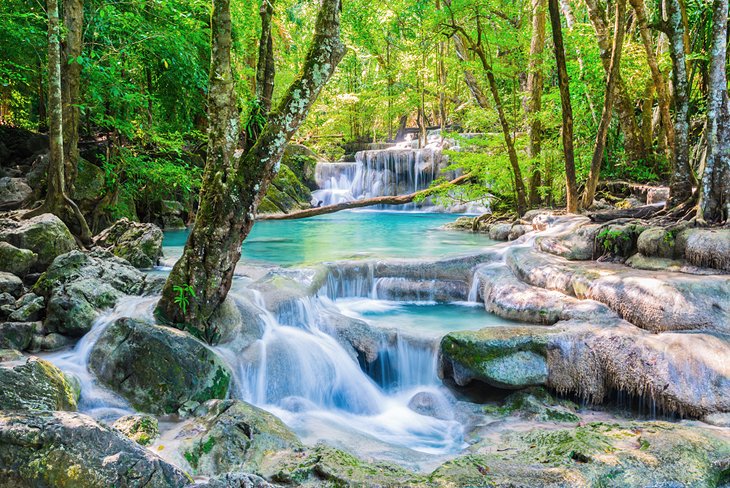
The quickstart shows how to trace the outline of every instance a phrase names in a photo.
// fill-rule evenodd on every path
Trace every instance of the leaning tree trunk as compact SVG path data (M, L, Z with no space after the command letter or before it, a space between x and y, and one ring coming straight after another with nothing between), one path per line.
M626 0L616 0L615 30L611 52L610 68L608 72L604 104L595 142L590 169L583 197L583 207L587 209L592 206L597 185L599 180L608 129L610 124L613 109L614 95L620 71L620 61L623 44Z
M30 218L45 213L54 213L78 233L81 241L88 244L91 240L91 234L85 219L76 205L66 194L66 189L64 161L63 115L61 69L60 28L58 5L58 0L47 0L48 30L48 71L49 97L49 147L50 153L47 177L48 185L45 200L40 206L24 214L24 218Z
M643 139L635 118L633 102L628 95L623 81L619 75L616 97L618 117L625 140L625 146L627 155L630 160L635 162L646 161L649 149L644 146ZM612 43L609 34L608 24L604 7L596 0L585 0L590 21L594 28L599 48L602 65L607 75L610 69L611 49Z
M700 186L700 199L698 211L698 220L713 223L726 222L730 214L730 103L728 96L726 68L727 42L728 0L715 0L713 7L712 41L709 77L709 86L706 133L707 145L706 160Z
M668 21L663 25L669 40L670 54L672 61L672 76L674 95L675 118L673 127L674 137L674 148L672 162L672 172L670 180L670 198L668 202L670 208L688 200L692 197L695 180L690 164L689 149L689 88L687 70L684 25L682 18L682 8L678 0L668 0Z
M566 183L566 205L568 213L575 213L578 209L578 201L573 144L573 122L572 107L570 99L569 84L563 43L560 13L558 0L548 0L554 48L557 67L562 109L562 138L565 161Z
M63 5L64 15L64 24L66 33L63 45L62 80L63 119L64 159L65 168L66 186L69 193L73 194L77 172L79 157L78 143L79 139L80 114L79 105L81 67L79 59L82 53L83 21L83 0L65 0Z
M273 47L272 27L274 0L262 0L260 10L262 31L259 46L259 52L256 77L256 96L262 107L265 114L271 109L274 86L275 70Z
M542 126L539 114L541 110L541 102L543 87L542 58L545 41L545 31L546 17L544 0L532 0L532 38L530 48L527 83L528 98L527 102L528 130L529 139L528 148L528 155L532 159L529 190L529 203L533 207L540 205L540 197L539 188L542 184L539 158L541 150Z
M309 110L346 51L340 40L340 0L323 0L317 18L314 38L300 76L290 87L277 109L272 111L255 144L238 158L232 156L236 133L237 117L230 60L231 26L228 0L214 0L213 29L209 105L210 109L209 148L200 196L200 207L181 259L176 263L165 284L157 310L159 317L189 331L212 343L219 338L213 315L226 298L241 251L241 245L253 226L257 208L278 168L287 142L303 122ZM185 306L175 300L178 295L186 298Z

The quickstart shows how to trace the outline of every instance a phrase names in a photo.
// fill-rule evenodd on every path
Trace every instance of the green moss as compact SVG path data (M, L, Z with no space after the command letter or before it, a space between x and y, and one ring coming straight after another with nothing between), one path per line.
M614 447L606 433L617 427L598 423L592 423L587 425L571 429L551 431L533 431L520 437L522 440L530 445L532 450L532 455L538 462L556 464L576 462L590 462L593 455L613 451Z

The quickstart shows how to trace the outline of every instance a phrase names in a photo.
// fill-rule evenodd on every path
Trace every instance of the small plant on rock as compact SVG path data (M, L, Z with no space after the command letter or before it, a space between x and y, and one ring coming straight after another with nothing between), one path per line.
M182 311L184 315L190 302L190 297L194 298L196 297L195 292L192 286L188 284L184 284L182 285L177 285L173 286L173 291L178 294L174 299L174 303L178 305Z

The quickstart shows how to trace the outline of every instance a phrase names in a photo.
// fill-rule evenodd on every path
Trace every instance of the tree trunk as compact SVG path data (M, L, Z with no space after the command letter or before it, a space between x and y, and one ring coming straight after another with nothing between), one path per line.
M605 98L600 122L597 133L588 177L583 198L583 207L587 209L592 206L596 188L599 180L608 130L610 123L613 109L614 95L620 72L620 61L623 44L626 0L616 0L615 29L611 54L610 67L607 77Z
M671 162L673 158L672 150L674 146L674 131L672 125L670 113L670 103L666 80L665 79L659 68L650 33L646 16L646 8L644 0L630 0L632 6L635 13L642 41L652 76L654 86L657 96L661 120L666 140L667 159Z
M264 113L268 113L271 107L274 87L275 71L274 57L273 50L272 23L274 0L262 0L260 11L262 31L259 46L259 53L257 66L256 85L256 96L262 107Z
M630 161L637 162L646 161L648 154L648 149L644 146L640 131L636 122L633 103L626 92L623 81L620 76L617 82L617 113L625 139L625 146L627 155ZM610 69L611 49L611 40L609 36L605 11L597 0L585 0L590 20L596 34L602 63L607 75Z
M79 235L80 240L84 243L89 243L91 239L91 234L85 219L76 205L66 194L66 188L64 158L64 127L62 93L60 31L58 0L47 0L48 30L48 60L49 108L49 162L47 176L48 186L44 203L23 215L25 219L45 213L54 213Z
M527 108L529 141L528 148L528 156L532 159L529 189L529 202L533 208L540 204L539 188L541 184L541 175L539 157L541 150L542 126L539 115L541 108L541 100L543 88L542 58L545 39L545 31L546 17L544 0L532 0L532 38L530 48L530 56L528 69L527 86L528 95Z
M561 100L563 125L562 130L562 138L565 161L566 183L566 204L568 213L575 213L578 209L578 202L573 143L573 122L572 107L570 99L569 84L563 43L560 13L558 0L548 0L554 48L557 67Z
M62 75L63 121L64 155L66 186L69 193L73 194L77 171L79 158L78 142L79 138L80 114L79 106L81 65L78 60L82 53L83 21L83 0L65 0L63 4L65 36L61 69Z
M232 155L236 138L237 114L230 61L231 26L229 0L214 0L209 106L210 118L208 153L201 191L198 213L181 258L175 265L166 282L156 312L160 318L188 330L209 342L216 342L219 336L214 320L214 314L227 295L241 251L241 245L253 226L257 208L278 169L286 144L302 123L321 90L344 55L345 49L340 40L340 0L323 0L317 18L314 37L300 77L292 83L277 109L271 112L261 133L253 146L236 159ZM190 301L184 308L175 302L176 296L182 295Z
M730 103L728 96L726 67L727 51L727 42L728 0L715 0L713 6L712 40L711 51L706 134L707 140L707 152L705 166L700 185L700 199L698 211L698 219L705 222L718 223L727 221L730 214Z
M679 0L668 0L668 20L665 26L670 43L670 55L672 60L675 118L673 127L674 135L674 144L672 174L670 180L670 198L667 204L670 207L675 206L691 198L695 179L691 169L689 157L689 88L687 72L684 27L682 19L682 10Z

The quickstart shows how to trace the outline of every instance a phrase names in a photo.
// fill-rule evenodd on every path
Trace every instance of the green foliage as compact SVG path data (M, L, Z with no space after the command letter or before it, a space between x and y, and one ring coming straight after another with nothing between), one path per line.
M180 285L173 285L173 291L177 294L174 299L174 303L178 305L184 316L190 302L190 298L196 298L195 292L192 286L188 284L184 284Z

